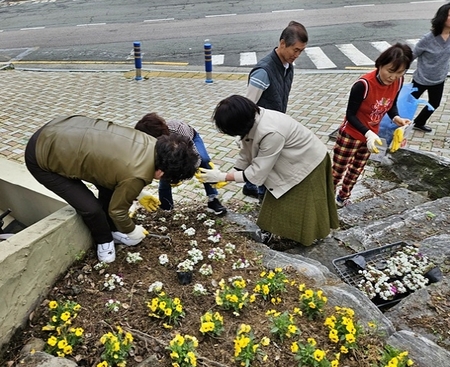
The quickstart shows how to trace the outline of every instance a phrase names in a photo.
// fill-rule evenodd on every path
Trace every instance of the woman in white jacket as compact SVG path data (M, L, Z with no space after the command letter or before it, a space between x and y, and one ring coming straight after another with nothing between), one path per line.
M282 113L262 108L243 96L233 95L219 102L214 112L213 119L218 129L226 135L241 137L241 150L235 165L236 171L226 173L218 170L201 169L201 178L206 182L215 182L226 181L245 182L249 181L257 185L264 185L267 190L257 222L258 226L263 230L308 246L318 239L326 237L331 229L339 226L336 206L334 200L334 191L331 172L331 161L325 145L311 131L295 120Z

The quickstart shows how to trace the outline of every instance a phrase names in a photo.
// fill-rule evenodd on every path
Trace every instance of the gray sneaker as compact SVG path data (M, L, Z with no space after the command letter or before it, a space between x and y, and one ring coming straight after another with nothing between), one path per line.
M273 238L273 233L263 230L259 229L255 232L257 238L256 240L261 243L268 245L270 242Z

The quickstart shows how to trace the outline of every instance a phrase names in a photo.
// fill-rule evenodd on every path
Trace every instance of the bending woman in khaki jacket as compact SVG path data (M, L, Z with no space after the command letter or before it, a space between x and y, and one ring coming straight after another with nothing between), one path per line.
M76 210L90 230L96 244L99 261L110 262L115 261L115 252L114 241L130 246L138 245L145 236L145 229L139 225L135 225L128 214L128 210L143 188L155 179L163 178L172 183L191 178L196 170L197 156L189 139L179 135L164 136L157 139L134 129L98 119L94 119L83 116L71 116L52 120L34 134L26 146L25 161L28 169L39 182L62 198ZM91 182L98 190L98 199L93 193L82 181Z
M226 173L215 170L199 169L203 172L200 178L206 182L234 181L239 182L249 181L257 185L264 185L267 189L257 222L258 226L263 230L263 242L267 243L271 233L296 241L306 246L310 245L317 239L326 237L332 228L338 228L339 224L334 197L334 190L331 171L331 161L325 145L308 129L298 122L285 114L259 107L247 98L234 94L218 103L213 116L216 126L220 131L228 135L241 137L241 150L235 165L236 171Z

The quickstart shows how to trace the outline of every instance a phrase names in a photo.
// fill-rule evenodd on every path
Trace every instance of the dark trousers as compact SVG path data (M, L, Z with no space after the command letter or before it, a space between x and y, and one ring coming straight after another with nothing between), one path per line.
M31 138L28 143L25 152L25 162L28 169L38 182L62 198L75 209L89 229L96 244L101 244L113 241L111 231L115 229L113 222L107 213L109 204L113 191L102 187L96 186L99 193L97 199L91 190L79 179L70 179L53 172L43 170L38 164L36 158L36 142L41 130L38 130Z
M444 82L437 85L429 86L422 85L418 83L413 80L413 88L415 87L419 89L411 94L417 99L426 91L428 91L428 102L435 110L439 107L443 93L444 89ZM417 126L424 126L429 118L433 113L435 111L430 111L427 106L424 106L421 111L414 120L414 124Z
M260 186L255 185L252 183L248 181L243 185L248 189L251 190L256 190L258 191L258 195L264 195L266 191L266 189L264 185Z

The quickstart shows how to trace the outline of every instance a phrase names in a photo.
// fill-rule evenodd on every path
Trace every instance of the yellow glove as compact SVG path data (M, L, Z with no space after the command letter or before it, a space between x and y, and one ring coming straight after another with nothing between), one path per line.
M198 181L199 180L201 183L201 177L202 171L201 173L200 169L197 169L194 175Z
M394 131L393 138L390 150L392 152L394 152L399 149L404 138L403 130L402 128L398 128Z
M218 182L214 184L211 184L211 186L217 189L221 189L222 188L228 184L228 182L224 181L220 181L222 182ZM214 169L214 166L213 162L209 162L209 167L210 165L211 169ZM199 178L196 175L197 179Z
M147 191L143 190L141 192L137 198L139 202L146 210L150 212L155 211L158 209L161 203L159 199L153 196Z
M211 184L211 186L217 189L221 189L222 188L228 184L228 182L222 181L220 182L215 183L217 184Z

